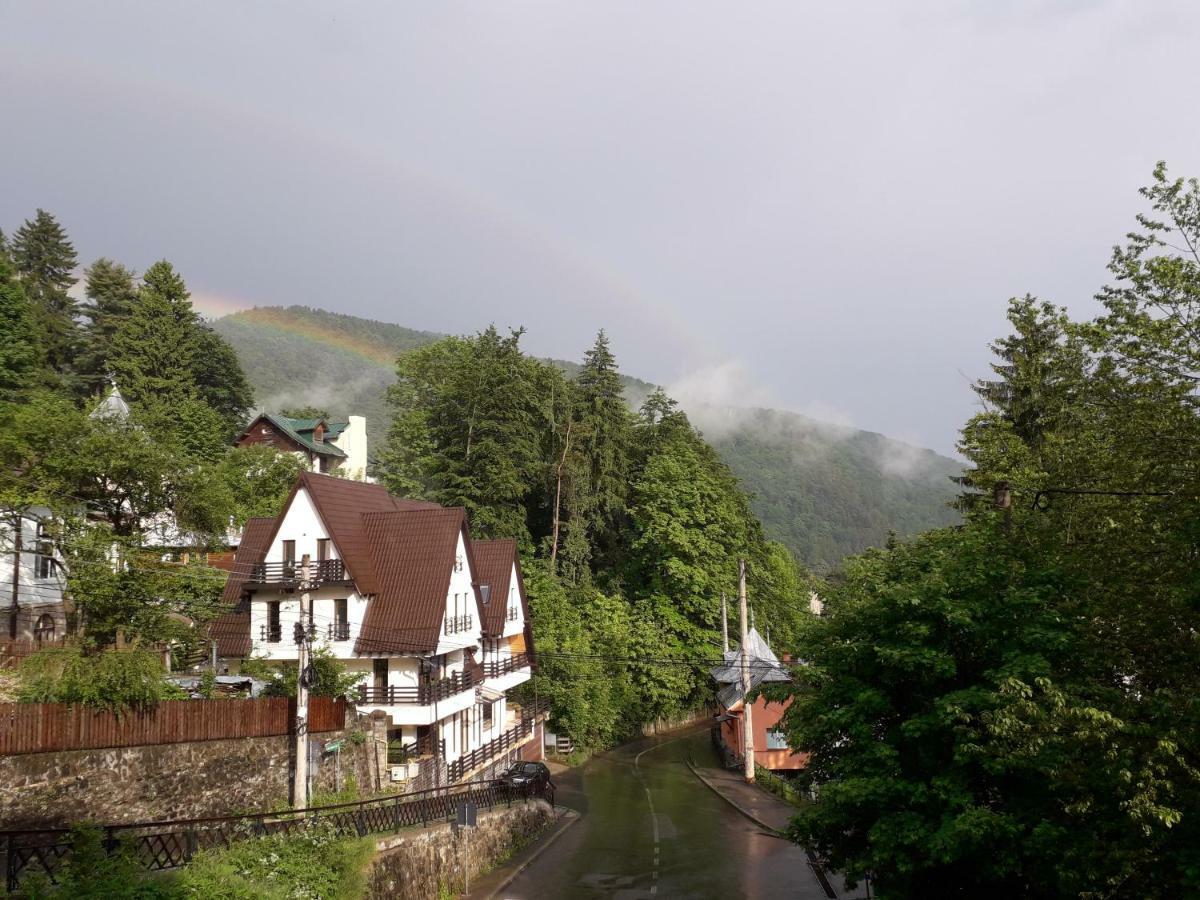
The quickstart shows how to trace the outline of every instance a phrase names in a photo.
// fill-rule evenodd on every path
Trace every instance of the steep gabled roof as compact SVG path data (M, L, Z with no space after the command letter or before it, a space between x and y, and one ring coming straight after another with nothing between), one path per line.
M377 588L372 557L363 525L363 513L396 511L398 502L413 503L418 501L396 501L382 485L352 481L333 476L302 472L278 521L283 521L294 497L301 487L306 489L333 542L361 593L366 594L376 593Z
M752 628L747 635L746 646L735 651L729 651L724 654L724 665L714 668L711 673L715 681L721 686L718 691L718 700L725 709L732 708L743 701L747 692L743 690L741 670L743 655L747 658L751 693L763 683L778 683L792 681L787 668L781 663L758 632Z
M315 454L339 458L344 458L348 455L339 447L334 444L314 440L312 434L316 423L325 420L295 420L279 415L265 412L258 415L239 435L239 440L248 435L261 420L269 421L276 429L301 448ZM304 426L308 423L314 423L309 425L305 431Z
M250 655L251 649L249 604L242 591L252 566L262 562L270 543L276 524L276 518L263 517L248 519L233 564L233 568L223 590L221 602L230 609L215 620L210 627L210 636L218 642L218 654L223 657L242 657Z
M369 602L355 650L360 653L419 653L434 650L439 642L459 536L463 536L472 573L475 567L466 525L466 514L463 508L443 508L430 504L423 507L388 512L366 513L362 517L366 542L373 555L376 596Z
M482 630L485 636L496 637L503 632L506 620L507 599L515 563L517 559L517 545L514 539L496 540L474 540L471 544L474 559L478 567L474 574L479 586L489 585L489 603L483 604L481 596L480 609Z

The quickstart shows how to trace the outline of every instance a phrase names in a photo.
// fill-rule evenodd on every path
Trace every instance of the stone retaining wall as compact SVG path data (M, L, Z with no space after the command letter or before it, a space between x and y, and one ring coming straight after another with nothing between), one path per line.
M0 829L14 830L64 826L86 818L107 824L226 815L277 808L289 800L293 739L289 735L112 748L25 754L0 757ZM343 731L311 736L322 747L330 740L341 739L340 763L334 753L322 753L314 777L314 791L334 791L346 784L346 777L351 774L364 795L375 792L378 778L370 738L370 724L363 719Z
M418 832L383 839L378 842L379 851L370 870L368 896L374 900L426 900L449 893L455 897L462 892L468 870L473 881L492 868L510 853L512 849L540 832L552 821L554 814L548 803L539 800L498 809L479 812L477 828L456 832L448 825L441 825Z

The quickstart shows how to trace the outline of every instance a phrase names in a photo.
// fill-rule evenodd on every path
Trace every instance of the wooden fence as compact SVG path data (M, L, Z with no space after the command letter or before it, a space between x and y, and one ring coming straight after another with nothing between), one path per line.
M0 755L151 745L185 742L285 735L292 733L295 720L295 701L284 698L188 700L164 701L149 710L125 712L119 715L86 707L61 704L0 704ZM316 696L310 700L308 726L309 732L327 732L344 728L347 701Z

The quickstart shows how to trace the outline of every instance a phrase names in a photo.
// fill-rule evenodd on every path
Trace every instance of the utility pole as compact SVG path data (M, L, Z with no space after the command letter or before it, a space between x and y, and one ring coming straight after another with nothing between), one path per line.
M10 637L15 640L18 635L19 604L20 568L21 561L23 520L19 512L14 515L14 542L12 580L12 597L10 627Z
M306 670L308 666L308 636L307 623L311 607L310 556L304 553L301 570L300 617L295 632L298 645L298 661L297 700L295 730L295 765L292 796L294 808L305 808L308 804L308 690Z
M749 783L755 783L754 741L752 719L752 712L749 696L751 688L748 649L747 606L745 566L745 559L739 559L739 598L741 643L740 648L743 697L743 742L745 771L745 780Z
M729 653L729 644L727 614L727 602L726 593L722 590L721 599L721 615L722 639L723 653Z

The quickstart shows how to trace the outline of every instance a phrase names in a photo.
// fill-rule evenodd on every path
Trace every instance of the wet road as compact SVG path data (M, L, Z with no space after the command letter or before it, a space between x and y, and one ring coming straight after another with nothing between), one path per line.
M707 729L697 732L642 740L591 760L582 767L556 777L557 802L585 813L582 819L552 845L502 893L504 897L525 899L544 898L795 898L822 900L826 897L807 864L802 848L763 831L702 784L684 764L689 752L698 765L716 764Z

